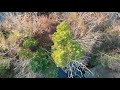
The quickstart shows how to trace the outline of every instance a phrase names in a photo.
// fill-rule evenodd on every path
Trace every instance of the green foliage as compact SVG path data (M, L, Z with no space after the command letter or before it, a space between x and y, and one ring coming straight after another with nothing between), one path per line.
M100 61L98 57L99 57L99 54L91 54L90 58L91 56L90 63L91 65L96 66L94 65L99 65L100 63Z
M35 56L31 59L31 67L34 72L37 72L41 70L44 70L48 63L49 63L49 59L48 61L49 57L46 55L45 51L44 53L42 49L40 49L36 52Z
M55 64L59 67L63 67L67 65L65 64L67 64L72 60L76 59L76 60L80 58L82 55L82 49L80 45L80 44L77 43L72 40L72 34L69 24L65 21L64 21L59 25L57 27L57 32L56 32L52 35L52 39L54 43L54 45L52 47L52 59L53 57Z
M34 53L32 52L28 49L24 49L22 48L18 53L19 57L21 58L25 58L29 59L33 57Z
M120 54L113 54L110 56L120 59Z
M31 60L30 64L32 71L36 73L37 72L43 72L41 73L45 74L46 77L56 77L57 70L56 67L52 61L51 58L47 53L47 52L40 48L39 48L32 59Z
M34 73L41 72L46 76L44 77L51 77L49 78L56 77L57 77L57 68L53 61L50 59L53 59L49 56L52 56L48 54L43 48L37 47L36 47L38 43L35 39L31 38L26 38L28 39L25 39L23 43L23 47L21 49L18 54L20 58L25 58L30 60L30 62L28 66L30 66L31 69ZM31 48L34 48L35 46L36 48L35 52L32 51Z
M58 69L54 63L52 61L50 66L49 64L49 68L44 71L43 74L44 74L46 78L57 78L58 73Z
M10 70L10 60L1 56L0 57L0 77L5 77L5 75L7 75Z
M38 45L38 41L31 37L29 37L25 39L23 43L23 47L28 48L33 48L37 46Z
M31 51L31 49L33 49L38 45L38 41L31 37L26 38L24 39L23 46L18 53L19 57L24 58L30 59L34 56L34 52Z

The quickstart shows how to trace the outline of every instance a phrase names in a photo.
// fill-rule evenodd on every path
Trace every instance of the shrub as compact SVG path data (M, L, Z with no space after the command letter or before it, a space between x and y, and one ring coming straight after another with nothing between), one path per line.
M23 42L23 47L26 48L30 48L30 49L34 48L38 45L38 41L31 37L26 38Z
M95 54L91 54L90 56L91 58L90 59L90 63L92 66L99 65L100 64L100 60L98 59L99 55L99 53Z
M21 48L19 52L18 53L18 54L20 58L24 58L29 59L33 57L34 53L32 52L30 51L32 50L26 49Z
M110 62L110 57L109 57L106 55L99 53L95 54L91 54L90 64L93 66L102 65L100 66L106 67L110 64L111 60ZM102 53L103 53L103 52L102 51Z
M101 53L99 60L101 65L104 67L108 67L112 64L114 59L112 58L111 57L108 53Z
M37 49L38 41L31 37L28 37L24 39L23 42L22 46L24 47L20 48L20 51L18 53L19 57L22 58L30 59L34 56L34 52L31 52L35 49Z
M0 77L4 77L9 73L10 69L10 60L1 56L0 57Z
M41 70L44 70L45 67L47 67L47 65L49 62L48 57L45 53L45 52L42 51L44 50L39 49L36 53L34 57L32 58L31 63L32 70L35 72L37 72Z
M98 64L107 67L105 66L109 66L112 62L111 58L110 60L112 54L110 56L110 53L115 53L113 52L116 51L117 48L120 48L120 41L119 43L120 37L119 38L118 33L112 29L111 29L107 31L103 33L102 33L98 40L96 41L92 48L92 53L90 63L93 65L98 65ZM97 43L98 42L100 43Z
M82 56L82 47L81 49L80 44L77 43L72 40L72 34L69 24L65 21L64 21L59 25L57 27L57 32L54 33L52 37L52 39L54 43L54 45L52 47L52 57L54 60L54 61L58 67L63 67L67 65L65 64L68 64L71 60L78 59Z
M43 49L39 48L32 59L31 60L30 64L32 71L36 73L37 72L43 72L41 73L45 74L46 77L56 77L56 75L57 69L55 65L52 61L51 58Z
M103 36L101 38L102 41L100 42L102 42L100 46L101 47L96 48L94 48L100 51L110 52L111 51L115 49L120 47L120 41L119 43L120 38L117 34L112 32L113 33L107 33L103 34Z

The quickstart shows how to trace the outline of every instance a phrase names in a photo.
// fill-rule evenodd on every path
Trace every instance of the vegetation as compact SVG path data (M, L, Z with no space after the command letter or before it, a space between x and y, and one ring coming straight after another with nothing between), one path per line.
M2 32L0 30L0 51L2 51L6 49L6 45L5 38Z
M33 54L29 49L24 49L22 48L18 53L19 57L21 58L25 58L29 59L33 57L34 56L34 52Z
M38 45L38 41L33 38L29 37L31 38L26 38L23 43L23 47L26 48L31 48L29 49L34 48Z
M0 77L4 77L9 75L10 69L10 60L1 56L0 57Z
M29 65L28 65L34 73L40 72L44 74L44 76L49 78L50 77L57 77L57 68L53 62L52 63L52 59L48 52L44 51L46 50L40 47L38 47L38 43L37 40L33 39L35 38L28 37L30 38L25 38L23 42L23 46L22 44L23 48L19 51L19 54L18 52L19 57L29 59L30 61ZM34 49L37 48L37 50L33 52L31 49Z
M69 61L80 59L80 58L82 55L82 47L81 49L80 44L77 43L72 40L72 35L70 27L68 23L64 21L65 22L63 22L59 25L57 27L57 32L54 33L52 37L52 39L54 43L54 45L52 47L52 56L54 60L54 61L58 67L64 67L69 63L71 62Z
M57 68L51 59L51 58L48 53L44 51L44 50L40 48L40 49L37 50L37 51L31 60L30 64L31 66L32 71L35 72L41 72L45 74L45 76L50 77L57 77Z
M0 21L0 77L31 78L45 77L46 78L56 78L58 75L58 68L64 68L70 65L72 61L73 62L81 63L85 62L84 65L90 69L96 69L97 66L101 66L103 67L101 68L106 70L106 68L113 71L115 70L120 71L119 65L120 57L120 28L119 13L117 12L22 12L24 13L18 12L3 12L2 17L4 17L2 21L1 23ZM74 69L73 66L72 69ZM96 70L99 71L101 70Z

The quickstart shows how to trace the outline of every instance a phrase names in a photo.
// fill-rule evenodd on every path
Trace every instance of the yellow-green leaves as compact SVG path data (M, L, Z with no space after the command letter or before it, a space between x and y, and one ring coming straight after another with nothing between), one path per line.
M31 37L27 38L26 38L23 43L23 46L26 48L36 47L38 45L38 41Z
M52 47L52 57L54 60L55 64L59 67L63 67L65 66L72 60L80 58L82 55L82 50L80 46L80 44L76 43L72 40L72 34L69 24L65 21L64 21L59 25L57 27L57 32L56 32L52 35L52 39L54 43L54 45Z

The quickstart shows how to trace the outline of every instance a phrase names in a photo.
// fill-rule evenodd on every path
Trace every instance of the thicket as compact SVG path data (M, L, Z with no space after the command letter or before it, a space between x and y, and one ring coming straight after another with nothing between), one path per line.
M23 46L21 50L20 50L18 55L22 58L26 58L26 59L30 60L30 62L28 66L29 66L34 73L40 72L44 74L44 76L48 78L53 77L57 77L57 68L53 61L52 60L51 55L50 57L50 53L48 53L46 49L43 48L38 46L38 41L31 37L27 38L25 38L23 42ZM35 49L36 47L36 50L33 51L33 49ZM32 51L31 49L32 47Z
M63 12L49 13L48 11L47 15L43 15L46 13L35 13L30 12L26 13L15 13L5 12L4 15L4 19L0 24L0 56L2 57L0 63L4 60L7 62L11 60L14 67L13 71L22 73L24 72L25 76L29 77L39 72L44 74L45 77L56 77L58 72L57 67L64 67L73 60L80 60L80 58L85 56L89 58L87 62L91 62L89 63L94 66L100 65L110 67L114 62L112 61L117 61L119 60L120 44L119 42L120 38L120 27L118 17L118 13L116 12ZM4 62L5 66L0 65L1 67L0 72L3 77L5 75L1 73L5 73L9 70L9 66L6 65L9 65L5 63ZM26 65L30 68L27 75L26 74L26 70L24 66L26 66ZM90 55L86 55L87 52ZM10 60L2 59L6 58ZM31 70L33 73L31 75ZM7 69L4 68L8 67ZM20 74L19 77L21 77Z

